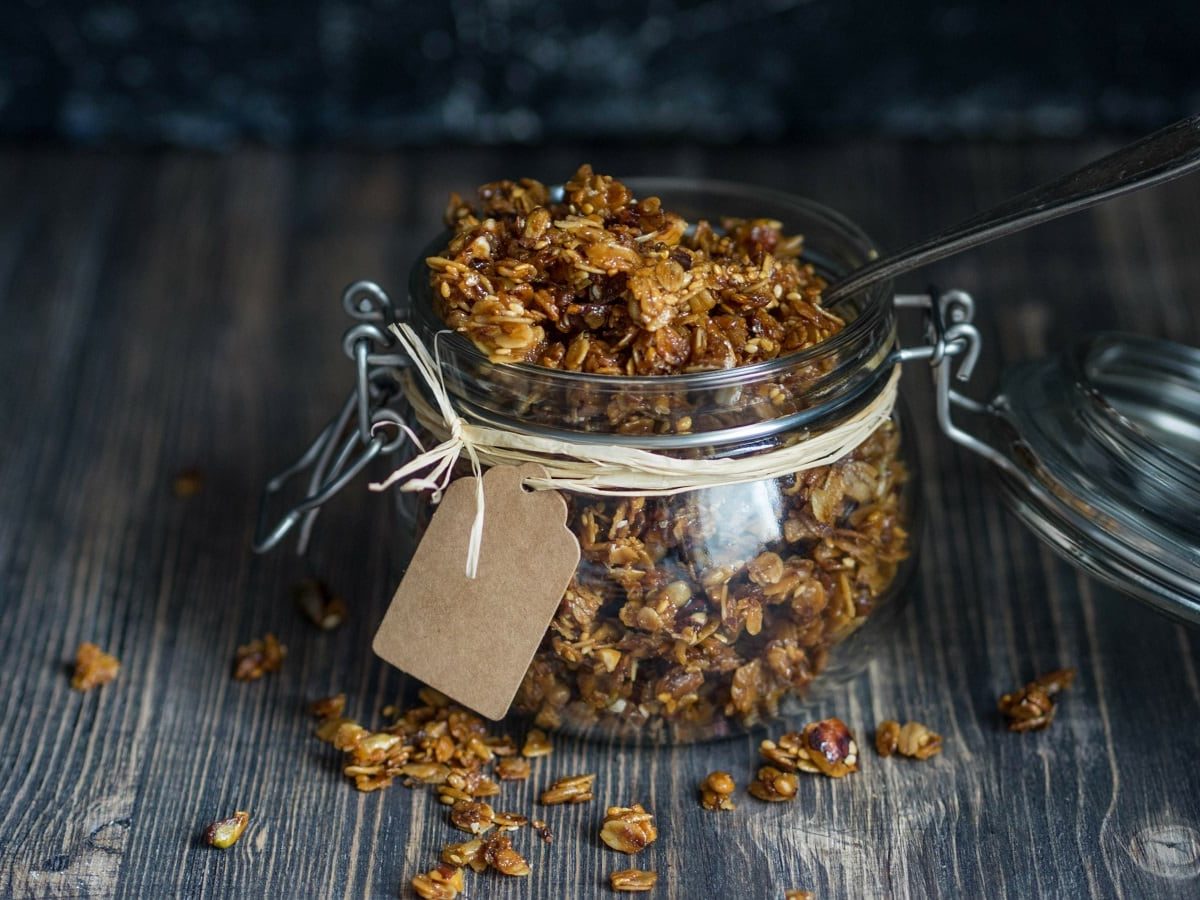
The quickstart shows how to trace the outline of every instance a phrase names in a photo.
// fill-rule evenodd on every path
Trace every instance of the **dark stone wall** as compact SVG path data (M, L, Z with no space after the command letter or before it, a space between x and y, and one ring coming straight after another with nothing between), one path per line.
M526 143L557 138L726 141L857 134L1010 137L1074 134L1099 128L1146 129L1200 108L1200 3L1195 0L1110 4L1073 1L954 3L933 0L598 0L574 3L527 0L408 2L401 0L156 0L0 0L0 135L99 143L226 147L247 139L285 146L329 141L371 145L402 145L449 141Z

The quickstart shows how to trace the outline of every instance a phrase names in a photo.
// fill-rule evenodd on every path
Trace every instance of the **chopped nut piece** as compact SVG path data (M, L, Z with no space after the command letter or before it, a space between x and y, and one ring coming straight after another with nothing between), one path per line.
M316 625L323 630L331 630L341 625L346 616L346 605L340 597L335 596L325 583L316 579L305 579L294 586L292 590L294 600L303 613Z
M536 831L544 842L548 844L553 843L553 834L544 820L533 819L530 824L532 828Z
M600 836L604 843L617 851L629 854L637 853L657 839L657 831L653 822L653 816L639 804L634 804L630 807L608 807L601 829Z
M451 822L459 829L475 835L479 835L487 832L493 827L495 814L491 806L483 802L471 800L460 800L453 805L450 815Z
M813 892L805 890L789 890L785 892L785 900L815 900L815 895Z
M531 772L531 766L527 759L516 757L507 757L501 759L496 763L495 770L497 777L505 781L515 781L527 779Z
M541 794L540 801L543 805L552 805L569 803L574 804L584 803L593 799L592 787L596 776L592 774L569 776L557 780Z
M649 871L634 869L627 869L611 873L610 882L613 890L620 892L649 892L655 887L657 880L657 874Z
M483 847L483 857L490 866L503 874L511 876L526 876L530 874L531 870L527 861L512 847L511 840L507 835L497 834L485 839Z
M173 492L176 497L184 499L196 496L202 490L204 483L204 475L199 469L189 468L180 471L174 476L172 484Z
M317 718L322 720L342 717L345 708L346 698L344 692L316 700L310 706L311 713Z
M901 727L898 722L891 720L885 720L877 726L875 738L875 746L878 754L882 757L887 757L897 752Z
M120 661L114 656L104 652L96 645L90 642L84 642L79 645L76 652L74 672L71 681L72 688L79 691L85 691L109 683L118 676Z
M441 854L441 861L447 864L460 867L470 866L477 873L486 870L488 863L483 854L483 840L476 838L465 842L449 845L444 848Z
M418 895L426 900L453 900L464 888L463 869L443 863L426 873L415 876L410 883Z
M748 791L752 796L767 802L780 802L794 799L798 790L798 778L795 773L784 772L770 766L764 766L759 769L756 778L748 787Z
M255 680L267 673L277 671L281 666L288 648L280 644L274 634L268 633L261 640L257 639L246 645L241 646L237 649L234 675L235 679L244 681Z
M538 729L531 729L526 737L521 752L523 757L530 758L547 756L552 752L552 747L545 733Z
M1019 691L1002 695L999 701L999 709L1009 720L1009 730L1020 732L1048 727L1053 720L1055 709L1054 695L1071 685L1075 676L1075 669L1061 669L1043 675L1028 683Z
M204 839L209 845L222 849L227 849L237 842L244 832L248 824L249 814L244 811L236 811L232 817L214 822L207 826L204 833Z
M701 785L701 803L704 808L710 810L732 810L736 807L730 798L736 786L733 779L728 773L721 771L714 771L708 775Z

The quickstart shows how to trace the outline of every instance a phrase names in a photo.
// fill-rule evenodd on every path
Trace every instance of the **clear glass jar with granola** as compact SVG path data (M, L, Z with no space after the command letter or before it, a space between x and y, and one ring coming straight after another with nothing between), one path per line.
M614 180L583 168L557 190L529 180L486 184L470 202L454 197L447 213L448 231L433 241L411 271L409 321L428 347L436 344L447 390L462 414L498 428L590 445L626 446L686 460L743 459L806 443L833 431L895 389L896 327L890 284L826 309L819 296L826 280L863 264L873 254L872 243L851 221L808 201L745 186L680 179ZM711 485L667 495L603 496L566 492L569 527L579 539L582 560L516 696L514 711L531 715L539 726L679 740L714 738L781 715L803 701L812 684L861 669L880 630L899 609L917 538L913 463L899 406L838 459L749 481ZM429 502L419 500L408 514L427 522Z

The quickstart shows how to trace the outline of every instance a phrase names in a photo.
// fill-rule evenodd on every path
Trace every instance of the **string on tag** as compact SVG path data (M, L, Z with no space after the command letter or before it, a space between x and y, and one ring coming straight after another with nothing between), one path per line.
M856 448L893 414L901 371L896 364L883 388L868 404L840 422L820 432L755 455L706 459L683 459L616 444L584 444L466 421L458 414L446 389L436 342L432 356L408 323L398 323L389 327L415 365L400 380L417 422L441 442L427 451L417 442L418 455L370 489L379 491L397 483L402 491L431 490L436 503L452 479L454 465L464 451L470 460L476 484L476 509L467 556L466 574L473 579L477 571L484 518L482 466L540 464L546 471L545 476L525 478L524 486L536 490L563 490L595 495L622 496L664 496L697 490L773 479L833 463ZM434 402L427 401L417 382L419 376Z

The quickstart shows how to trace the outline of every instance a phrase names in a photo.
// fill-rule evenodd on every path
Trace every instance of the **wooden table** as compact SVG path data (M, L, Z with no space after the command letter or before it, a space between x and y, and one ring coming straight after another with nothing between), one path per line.
M584 157L615 173L673 172L752 181L808 195L848 212L888 247L926 232L1100 153L1108 144L930 146L853 143L812 148L423 151L395 154L245 152L225 157L0 150L0 894L7 896L410 896L407 882L455 833L427 790L357 794L339 772L335 753L312 737L306 701L341 689L364 718L398 697L404 679L369 653L370 638L398 576L398 531L383 500L354 489L327 508L308 564L283 551L259 559L249 551L260 486L312 436L349 386L338 294L347 281L369 276L399 294L412 257L438 220L447 192L512 172L564 177ZM1200 892L1200 635L1082 576L1043 547L1004 508L986 467L937 433L925 376L914 366L905 384L917 420L929 519L916 587L895 639L862 676L814 711L844 716L867 742L875 721L896 715L926 721L945 734L946 752L927 764L865 755L863 772L844 781L805 778L798 803L765 806L741 794L736 813L714 815L698 808L695 785L711 769L728 769L745 785L761 735L704 746L633 750L561 740L530 783L506 788L503 808L526 809L552 776L598 772L596 804L549 810L553 846L519 834L534 869L531 879L471 878L468 897L606 897L608 872L628 865L596 840L603 800L641 800L656 812L662 837L639 860L662 874L656 897L782 897L785 887L814 889L819 897L1196 897ZM972 390L983 395L1002 364L1052 350L1087 329L1117 328L1200 343L1200 179L1190 179L969 253L901 285L919 291L927 276L974 293L987 349ZM1081 674L1048 732L1008 734L995 711L996 697L1042 670L1075 664ZM296 614L287 588L311 567L348 596L353 613L343 629L322 634ZM229 678L234 647L271 630L291 648L283 671L251 684ZM94 640L123 660L117 682L84 695L69 689L68 663L79 641ZM242 807L254 817L244 840L227 853L200 844L204 824ZM188 500L173 496L172 474L190 466L203 470L204 491Z

